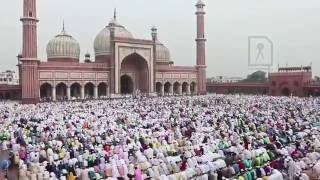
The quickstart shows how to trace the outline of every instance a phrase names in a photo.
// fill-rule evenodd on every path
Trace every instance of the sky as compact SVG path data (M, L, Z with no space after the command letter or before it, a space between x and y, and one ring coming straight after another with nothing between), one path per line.
M273 71L279 66L290 66L312 65L314 75L320 75L320 20L320 0L310 0L306 1L298 0L206 0L206 30L207 46L206 61L208 66L206 75L210 77L219 75L233 77L244 77L254 69L248 66L249 55L253 58L260 54L253 44L248 52L248 36L261 36L268 37L273 45L273 57L266 44L262 52L264 58L274 57L273 66ZM65 22L66 30L71 35L80 43L82 58L87 51L93 55L93 42L95 37L108 23L112 17L114 8L117 8L118 22L131 32L135 38L142 38L151 39L150 30L152 26L157 26L159 40L170 49L171 59L178 65L194 65L196 61L196 25L195 6L196 0L60 0L37 0L37 10L39 22L38 27L38 56L42 61L46 61L46 44L61 31L63 21ZM1 64L0 71L11 69L15 70L17 62L16 55L21 52L22 26L19 19L22 15L22 8L23 0L0 0L0 33L0 46ZM253 51L257 51L257 55L251 55Z

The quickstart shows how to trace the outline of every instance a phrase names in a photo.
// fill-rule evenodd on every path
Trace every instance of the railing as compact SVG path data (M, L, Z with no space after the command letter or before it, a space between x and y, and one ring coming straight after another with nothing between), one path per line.
M264 83L247 82L237 82L235 83L207 83L207 86L212 87L253 87L264 88L268 88L269 84L268 82Z

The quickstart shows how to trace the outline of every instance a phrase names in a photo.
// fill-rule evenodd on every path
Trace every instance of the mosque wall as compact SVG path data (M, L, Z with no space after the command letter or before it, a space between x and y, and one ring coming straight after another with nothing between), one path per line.
M313 96L320 96L320 84L312 83L312 74L311 69L308 71L304 71L299 68L292 67L292 68L288 67L283 71L275 72L270 74L268 82L261 83L249 82L227 83L214 83L208 82L207 85L208 92L212 93L225 94L259 94L275 96L296 96L303 97L312 95Z

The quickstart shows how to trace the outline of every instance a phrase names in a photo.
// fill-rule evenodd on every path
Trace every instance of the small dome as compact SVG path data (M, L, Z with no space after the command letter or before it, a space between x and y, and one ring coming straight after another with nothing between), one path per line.
M115 18L113 18L109 24L110 25L106 26L103 30L102 29L96 37L94 41L94 48L95 54L96 56L103 55L109 55L110 53L110 26L114 26L115 32L115 37L129 38L133 38L133 36L125 27L118 24Z
M198 0L197 4L195 5L198 6L205 6L205 2L204 4L203 0Z
M47 50L47 55L48 59L59 58L66 58L79 59L80 55L80 46L78 42L70 35L67 34L63 28L62 32L54 37L48 44L47 47L46 52Z
M156 49L157 52L156 53L157 61L170 61L171 57L170 56L170 52L168 48L161 43L158 43Z

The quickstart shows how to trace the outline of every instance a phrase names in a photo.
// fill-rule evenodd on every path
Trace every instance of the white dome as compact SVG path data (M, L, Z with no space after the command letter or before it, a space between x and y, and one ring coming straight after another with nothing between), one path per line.
M55 58L66 58L79 59L80 55L80 46L78 42L70 35L67 34L64 29L63 29L61 33L56 36L48 43L46 51L47 51L47 55L48 59Z
M156 53L157 61L170 61L170 52L168 48L162 44L160 43L158 43L156 49L157 52Z
M110 23L108 27L107 25L103 30L102 29L96 37L94 41L94 48L95 54L96 56L103 55L109 55L110 53L110 27L111 23L114 27L115 29L115 37L132 38L133 38L133 35L124 27L118 24L114 18Z

